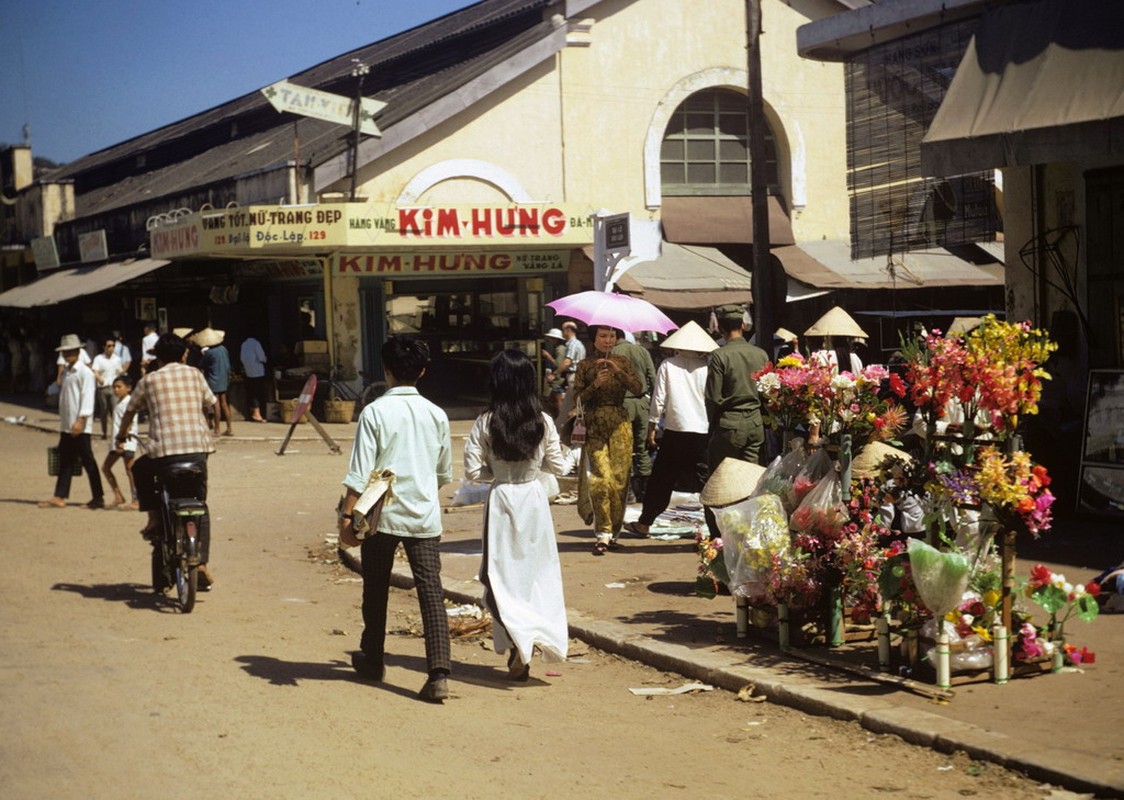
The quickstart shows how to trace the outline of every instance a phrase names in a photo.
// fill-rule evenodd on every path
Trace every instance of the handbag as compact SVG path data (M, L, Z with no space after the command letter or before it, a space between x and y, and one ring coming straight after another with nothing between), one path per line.
M584 410L580 396L576 402L574 419L570 433L570 446L575 447L583 445L586 439L586 427L584 419Z
M386 502L394 497L392 486L395 480L395 474L391 469L372 470L367 487L356 502L352 510L352 528L357 538L362 540L377 533L382 511ZM340 502L342 508L343 499Z

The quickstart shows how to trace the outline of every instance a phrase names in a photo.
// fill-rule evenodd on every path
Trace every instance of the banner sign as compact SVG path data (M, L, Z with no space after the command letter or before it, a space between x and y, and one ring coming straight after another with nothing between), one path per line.
M375 276L386 278L406 279L416 277L494 277L498 275L558 272L567 272L570 252L564 251L553 251L419 252L390 252L339 254L333 260L333 272L340 275Z
M490 206L402 206L386 203L338 203L306 206L254 206L187 214L150 227L150 252L153 259L204 255L223 256L272 252L299 257L303 254L349 249L462 246L467 247L509 247L514 244L576 247L592 244L594 224L588 209L566 204L533 204Z
M103 228L92 232L78 234L78 243L81 263L87 263L98 261L108 260L108 251L106 233Z

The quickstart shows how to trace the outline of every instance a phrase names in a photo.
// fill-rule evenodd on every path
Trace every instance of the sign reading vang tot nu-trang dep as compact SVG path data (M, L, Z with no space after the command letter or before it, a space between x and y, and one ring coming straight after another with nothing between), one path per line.
M587 208L564 204L530 204L487 206L403 206L387 203L345 203L304 206L253 206L187 214L170 221L157 223L150 229L150 252L155 259L207 255L232 255L270 251L291 254L352 249L459 246L470 247L508 247L512 245L580 247L592 243L593 223Z

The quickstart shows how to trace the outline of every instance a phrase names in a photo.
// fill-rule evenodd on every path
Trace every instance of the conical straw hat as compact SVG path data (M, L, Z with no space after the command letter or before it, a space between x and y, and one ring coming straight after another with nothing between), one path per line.
M215 329L207 327L202 330L194 334L191 338L199 347L213 347L223 342L225 334L222 330Z
M805 336L832 336L868 338L867 334L850 315L837 305L826 313L804 332Z
M914 459L904 451L881 442L870 442L862 448L852 462L852 475L857 478L876 478L884 461L891 456L896 457L907 464L912 463Z
M774 337L778 338L785 342L795 342L798 338L796 334L783 327L778 327L774 334Z
M661 343L661 347L676 350L684 350L705 353L718 349L717 343L695 321L689 321Z
M725 506L748 498L754 491L760 479L766 471L764 467L738 459L726 457L713 472L700 493L700 501L708 506L715 507Z

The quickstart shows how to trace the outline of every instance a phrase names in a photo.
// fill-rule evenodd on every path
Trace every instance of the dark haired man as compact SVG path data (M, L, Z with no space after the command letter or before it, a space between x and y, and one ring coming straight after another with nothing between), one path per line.
M343 481L346 491L339 513L340 543L350 547L361 544L363 584L362 610L364 625L359 651L352 655L352 665L362 677L382 681L389 581L398 544L404 547L414 579L423 621L428 677L418 696L429 702L440 702L449 697L447 677L451 669L451 654L440 567L441 512L437 489L452 480L450 424L445 412L419 394L415 386L429 365L429 347L420 340L392 336L381 348L387 391L363 409L358 422L348 473ZM393 498L385 504L376 528L361 539L353 528L352 511L374 471L394 472Z
M726 343L709 355L705 398L710 434L708 446L708 466L711 473L727 456L756 464L764 436L760 403L755 382L751 376L765 367L769 359L765 351L749 343L744 336L746 311L742 305L728 304L716 309L716 319Z
M160 336L151 351L144 354L155 356L133 391L128 409L122 418L116 438L116 444L124 445L135 415L147 411L149 420L149 440L146 454L136 459L133 468L140 510L148 512L148 522L142 534L151 540L159 527L158 508L161 476L168 465L190 461L200 464L204 472L198 500L206 500L206 466L208 454L215 451L206 414L217 402L200 370L186 365L188 342L171 332ZM209 588L213 581L207 565L209 560L209 520L200 527L200 588Z

